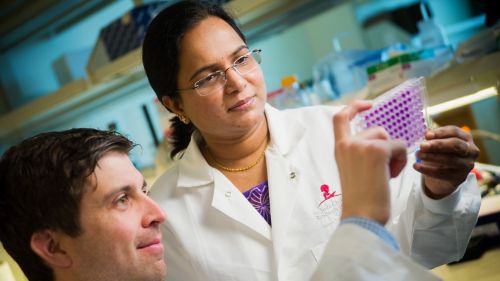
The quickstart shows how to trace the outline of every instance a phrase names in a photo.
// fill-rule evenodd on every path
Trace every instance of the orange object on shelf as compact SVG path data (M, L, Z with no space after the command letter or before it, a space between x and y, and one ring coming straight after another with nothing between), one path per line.
M288 75L290 76L286 76L281 79L281 86L284 87L289 87L293 85L295 83L297 83L297 79L296 75Z

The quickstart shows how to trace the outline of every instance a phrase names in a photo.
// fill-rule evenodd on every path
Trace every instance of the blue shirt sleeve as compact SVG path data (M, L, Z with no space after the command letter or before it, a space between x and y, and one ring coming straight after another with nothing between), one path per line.
M394 250L399 251L399 247L395 239L391 233L382 225L376 221L361 217L349 217L342 220L340 224L352 223L364 228L370 231L379 237L388 245L394 249Z

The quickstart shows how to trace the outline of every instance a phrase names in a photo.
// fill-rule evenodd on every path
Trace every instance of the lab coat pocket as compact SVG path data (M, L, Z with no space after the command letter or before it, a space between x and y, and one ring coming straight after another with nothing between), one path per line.
M314 258L318 264L324 252L326 245L328 241L325 241L318 244L311 248L311 251Z

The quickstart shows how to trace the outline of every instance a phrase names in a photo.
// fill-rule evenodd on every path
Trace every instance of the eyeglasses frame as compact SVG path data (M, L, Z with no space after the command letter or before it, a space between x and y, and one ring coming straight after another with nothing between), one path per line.
M262 60L261 55L260 55L262 51L261 49L254 49L246 53L236 58L234 62L229 67L224 70L218 70L210 73L206 76L203 78L198 80L194 83L193 87L181 89L177 89L178 92L185 91L195 90L198 95L201 96L208 96L211 94L201 95L198 89L200 87L197 85L200 81L209 76L215 73L222 73L222 76L225 82L224 83L224 87L228 79L227 78L226 73L229 69L233 69L241 76L242 76L255 69L255 68L243 74L238 70L236 62L237 61L241 58L250 54L256 61L259 66ZM255 54L259 57L255 58L253 54Z

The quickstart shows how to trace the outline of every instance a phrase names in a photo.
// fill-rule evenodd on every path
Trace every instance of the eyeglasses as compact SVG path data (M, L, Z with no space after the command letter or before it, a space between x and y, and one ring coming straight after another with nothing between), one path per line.
M237 58L232 65L223 71L219 70L211 73L199 80L194 83L193 87L184 89L178 89L177 91L195 90L199 96L207 96L212 94L216 92L220 89L224 87L227 81L226 72L230 69L234 69L239 75L243 76L256 69L261 62L262 59L261 54L261 49L255 49Z

